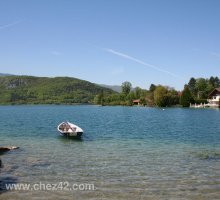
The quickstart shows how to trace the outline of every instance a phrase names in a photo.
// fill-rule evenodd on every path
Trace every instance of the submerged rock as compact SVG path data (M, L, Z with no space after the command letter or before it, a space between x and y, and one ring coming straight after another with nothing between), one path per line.
M0 172L0 196L1 194L2 193L8 191L6 188L6 184L7 184L11 183L9 184L15 183L17 182L17 178L15 177L8 176L8 177L1 174L1 170ZM4 147L0 147L0 155L6 152L12 150L17 149L20 147L12 146L8 146ZM1 158L0 159L0 168L3 168L3 166Z
M194 153L197 158L204 160L215 160L220 159L220 152L214 151L204 151L200 152Z
M0 147L0 154L11 150L17 149L20 147L12 146L7 146L5 147Z

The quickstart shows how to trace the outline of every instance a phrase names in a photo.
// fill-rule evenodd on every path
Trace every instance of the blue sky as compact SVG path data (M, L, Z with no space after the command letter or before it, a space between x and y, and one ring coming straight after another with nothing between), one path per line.
M114 85L119 85L124 81L130 81L133 85L148 88L150 83L168 85L181 90L190 77L208 77L212 75L220 76L220 0L112 0L108 1L100 0L23 0L0 0L0 73L6 73L41 76L70 76L98 83Z

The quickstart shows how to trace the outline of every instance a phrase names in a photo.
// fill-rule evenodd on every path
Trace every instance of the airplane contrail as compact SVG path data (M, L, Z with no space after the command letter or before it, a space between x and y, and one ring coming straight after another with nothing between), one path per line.
M4 29L14 26L18 24L22 23L22 20L17 20L19 21L15 21L11 23L3 25L0 25L0 28L1 30Z
M179 78L179 76L173 73L166 70L164 70L156 66L145 62L134 57L128 55L124 53L119 52L112 49L105 48L104 50L115 55L122 57L135 62L147 67L151 68L158 71L168 74L174 77Z

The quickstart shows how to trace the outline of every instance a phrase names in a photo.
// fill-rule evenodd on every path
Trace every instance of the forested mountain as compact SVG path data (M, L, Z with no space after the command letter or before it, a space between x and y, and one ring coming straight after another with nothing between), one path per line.
M24 103L43 104L57 104L62 103L62 104L85 103L91 103L93 100L95 95L102 93L107 95L115 93L113 90L99 86L99 85L86 81L74 78L66 77L59 77L51 78L45 77L23 76L0 76L0 104L20 104Z

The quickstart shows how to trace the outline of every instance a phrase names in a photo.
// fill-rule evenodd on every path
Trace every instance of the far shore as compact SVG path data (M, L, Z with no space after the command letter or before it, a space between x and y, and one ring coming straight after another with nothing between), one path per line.
M120 105L116 104L112 105L110 104L102 105L91 103L71 103L73 104L65 103L38 103L40 104L32 103L12 103L10 104L0 104L0 106L81 106L86 105L90 106L105 107L138 107L155 108L161 109L170 108L175 108L192 109L212 109L214 108L207 107L205 108L183 107L180 105L175 105L164 107L153 106L143 105ZM215 110L218 109L220 108L215 108Z

